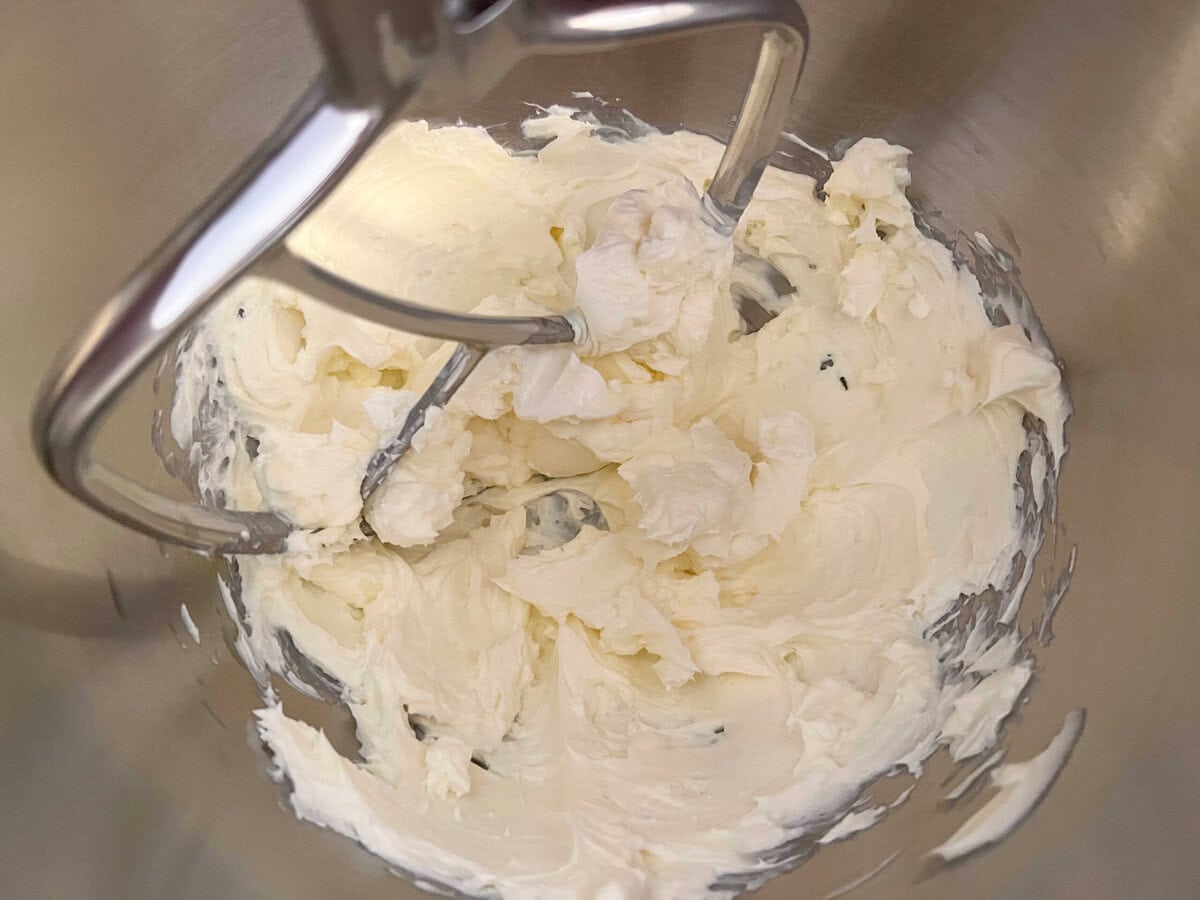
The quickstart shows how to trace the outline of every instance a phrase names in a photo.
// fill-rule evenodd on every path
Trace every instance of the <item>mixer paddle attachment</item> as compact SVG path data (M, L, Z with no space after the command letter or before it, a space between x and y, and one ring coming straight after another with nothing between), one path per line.
M723 27L754 25L764 34L757 65L732 135L706 197L706 221L723 233L731 235L772 155L800 75L807 43L807 23L795 0L697 0L668 6L646 0L618 0L603 4L603 15L581 14L578 0L511 0L485 5L419 0L303 0L325 63L322 75L270 139L208 201L178 227L98 313L48 376L35 412L34 440L45 468L65 489L111 518L155 538L209 553L238 554L285 552L293 524L271 511L249 512L180 501L148 489L91 457L92 445L105 417L131 380L230 286L249 273L272 279L373 322L461 344L395 433L395 439L372 459L361 489L367 498L407 450L430 408L445 404L488 350L498 346L576 342L581 332L572 316L492 317L451 313L376 293L289 251L283 241L350 172L394 119L444 116L480 99L524 57L552 53L568 54Z

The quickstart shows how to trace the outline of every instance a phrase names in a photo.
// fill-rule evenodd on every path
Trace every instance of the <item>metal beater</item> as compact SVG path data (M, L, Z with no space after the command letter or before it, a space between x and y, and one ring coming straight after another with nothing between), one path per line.
M63 487L104 514L153 537L209 553L281 553L294 526L275 513L234 511L175 501L122 476L90 456L92 442L106 414L131 379L232 283L252 272L382 325L459 343L457 349L402 424L395 438L372 458L361 488L365 500L408 448L430 408L444 404L488 351L498 346L567 343L579 337L572 316L493 317L445 312L373 292L288 250L283 240L339 183L392 120L457 110L484 96L520 59L535 54L576 52L737 25L756 24L764 31L758 61L733 133L705 197L705 217L711 227L731 235L772 155L801 72L807 41L806 20L794 0L688 0L681 2L566 0L302 0L326 62L322 75L268 142L156 250L65 353L45 384L35 415L34 438L45 467ZM767 262L751 259L747 262L776 275Z

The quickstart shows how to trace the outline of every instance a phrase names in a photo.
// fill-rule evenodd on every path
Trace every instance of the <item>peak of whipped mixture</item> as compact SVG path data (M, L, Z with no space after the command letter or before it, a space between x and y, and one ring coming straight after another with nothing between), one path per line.
M989 749L1031 672L1018 641L978 635L953 657L931 628L963 597L1004 585L1028 542L1015 497L1019 457L1030 447L1025 417L1043 422L1048 445L1033 448L1055 472L1069 406L1051 350L1019 325L990 324L974 277L913 223L906 149L868 138L848 149L818 199L811 178L770 168L731 243L702 224L699 196L723 149L713 140L684 131L611 142L565 110L550 110L526 126L547 142L536 154L511 155L480 128L397 124L332 199L291 239L294 249L377 288L428 305L494 314L582 312L588 327L580 345L494 350L444 410L431 414L407 454L364 508L357 489L369 458L449 356L450 346L361 321L269 281L248 280L223 300L196 335L196 353L217 357L232 462L200 474L240 508L277 510L300 528L288 554L238 559L241 647L252 668L297 678L289 663L297 651L322 673L356 719L361 758L349 759L276 700L258 713L258 727L299 816L350 836L400 868L459 892L517 897L691 897L759 882L788 863L770 851L807 833L817 840L882 772L920 765L941 744L960 757ZM793 300L757 333L743 335L729 289L735 245L776 265L797 289ZM175 416L177 437L186 447L189 415ZM212 378L203 365L187 365L184 379ZM545 521L578 515L567 529Z

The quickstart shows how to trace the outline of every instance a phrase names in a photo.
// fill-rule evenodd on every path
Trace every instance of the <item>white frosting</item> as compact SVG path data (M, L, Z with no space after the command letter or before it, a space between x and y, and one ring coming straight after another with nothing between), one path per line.
M588 249L574 261L577 280L575 301L586 319L588 342L594 352L605 353L626 350L638 344L671 333L676 349L689 349L703 343L713 319L712 288L728 271L732 257L732 244L711 229L697 226L701 215L700 197L688 182L677 179L656 184L648 190L631 190L613 199Z
M864 139L836 164L822 203L810 178L769 169L734 239L779 267L797 288L795 299L758 333L744 336L728 289L733 248L700 222L698 191L716 166L720 145L686 131L616 143L592 138L592 126L555 109L526 125L549 143L535 155L509 156L482 129L400 124L292 243L337 269L418 301L492 313L581 310L588 327L580 347L513 348L491 353L444 412L435 414L363 513L357 490L366 463L446 358L449 347L361 322L271 284L249 281L223 302L199 337L219 360L235 433L258 441L256 459L239 452L220 477L233 504L277 509L301 527L288 554L239 561L245 620L238 646L257 670L288 671L289 643L333 683L357 720L362 761L342 758L323 735L273 704L259 713L259 730L292 787L296 814L352 836L394 864L460 890L523 897L691 897L730 872L752 881L772 871L760 854L844 815L865 783L898 765L913 768L944 741L961 757L989 747L1030 674L1017 642L972 632L951 666L931 628L959 598L1003 583L1024 540L1014 489L1027 412L1041 418L1057 452L1068 407L1051 354L1017 326L991 327L973 277L913 224L904 149ZM526 503L562 488L593 498L603 515L561 546L526 531ZM883 814L872 809L843 820L835 840ZM186 438L186 416L174 416L176 437Z
M981 753L994 745L1003 720L1013 708L1032 675L1032 667L1027 663L1004 668L985 677L973 690L956 700L953 711L942 726L942 735L950 740L949 749L954 759L961 760Z
M1076 709L1068 713L1059 732L1044 750L1025 762L1000 765L990 770L990 784L1000 790L958 829L953 836L930 852L948 863L1002 840L1024 820L1044 797L1064 765L1082 733L1085 721L1084 710Z
M201 641L199 629L185 604L180 604L180 617L186 632L195 644L199 645Z
M471 447L471 434L441 409L429 409L426 414L425 424L413 439L410 449L394 468L368 504L365 517L380 539L400 547L429 544L436 540L438 533L452 522L454 511L462 500L464 489L464 475L462 467ZM357 468L356 495L362 479L363 465ZM402 422L408 409L404 409L394 421Z

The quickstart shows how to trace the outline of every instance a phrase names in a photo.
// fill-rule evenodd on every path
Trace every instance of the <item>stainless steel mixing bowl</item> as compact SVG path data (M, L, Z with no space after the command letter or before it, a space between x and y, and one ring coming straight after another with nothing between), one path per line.
M812 144L877 133L914 148L914 192L951 222L982 232L1011 254L1069 373L1076 408L1061 495L1062 540L1078 545L1078 565L1009 754L1019 760L1042 748L1071 707L1089 710L1085 735L1045 803L1001 846L949 869L929 870L922 853L952 831L953 820L919 804L851 841L824 848L803 868L763 889L764 898L821 897L869 871L897 847L906 852L856 892L859 897L1193 897L1200 844L1200 708L1196 688L1200 642L1200 237L1200 7L1192 0L1161 0L1136 7L1114 0L806 0L813 45L791 125ZM294 2L106 0L9 0L0 6L0 267L5 311L0 502L0 897L391 897L417 894L348 842L295 821L258 768L244 725L257 699L250 679L226 651L210 566L110 524L55 490L37 467L27 436L31 401L50 356L165 233L263 138L311 80L318 61ZM572 88L618 100L649 121L723 134L752 64L756 36L730 37L526 64L469 115L474 121L510 120L520 100L570 101ZM137 472L157 471L148 438L153 399L147 383L123 409L106 448ZM201 644L192 645L178 618L185 601L200 627Z

